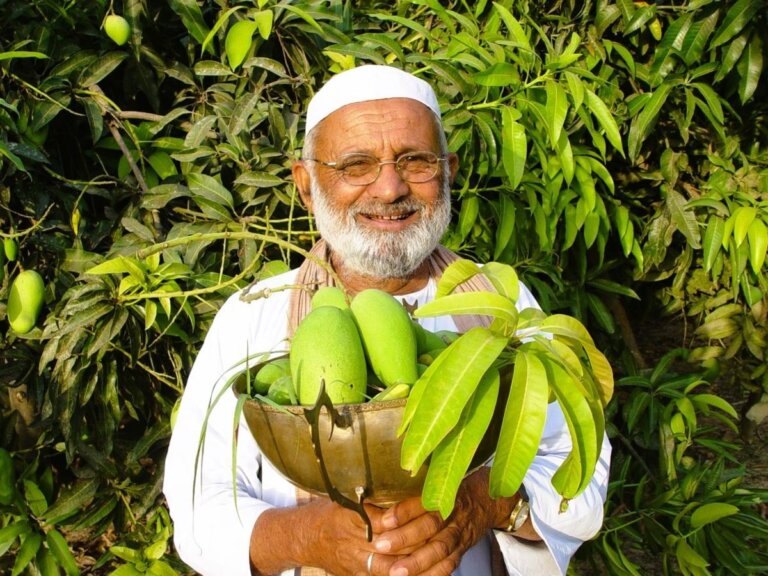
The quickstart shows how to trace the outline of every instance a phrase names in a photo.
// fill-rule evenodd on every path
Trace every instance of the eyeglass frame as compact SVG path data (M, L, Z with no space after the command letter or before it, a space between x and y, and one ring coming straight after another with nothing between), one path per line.
M352 186L369 186L377 181L381 173L381 167L386 164L392 164L400 177L405 182L415 184L428 182L437 176L440 169L440 163L448 160L448 156L442 156L430 150L419 150L402 153L393 160L381 160L374 155L361 152L353 152L344 154L337 160L332 162L328 162L313 158L303 158L304 161L316 162L326 167L332 168L338 173L340 178L346 183ZM345 158L351 156L361 156L373 159L377 162L375 175L370 182L357 184L348 182L345 177L343 169L337 167ZM416 155L419 154L429 154L435 156L435 171L430 177L423 180L414 181L406 179L399 168L398 163L400 160L409 155Z

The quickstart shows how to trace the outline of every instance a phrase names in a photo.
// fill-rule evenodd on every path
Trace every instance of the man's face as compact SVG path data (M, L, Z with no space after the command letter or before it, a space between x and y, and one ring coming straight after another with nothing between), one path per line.
M456 164L455 156L451 155L448 162L441 161L436 176L427 182L411 183L403 180L391 163L383 165L375 182L364 186L351 185L343 181L335 169L316 163L306 163L308 191L302 190L304 199L314 214L319 231L346 268L359 274L379 278L404 278L409 276L431 252L439 241L450 220L450 185ZM343 155L351 153L365 153L382 160L393 160L405 152L429 151L442 155L433 115L424 105L410 99L390 99L346 106L327 117L319 128L313 158L327 162L334 162Z

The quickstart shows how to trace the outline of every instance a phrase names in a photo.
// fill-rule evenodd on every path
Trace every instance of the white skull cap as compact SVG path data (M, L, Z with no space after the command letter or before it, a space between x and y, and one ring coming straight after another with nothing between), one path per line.
M313 97L308 106L305 133L308 133L325 118L337 110L349 104L392 98L409 98L420 102L429 108L440 120L440 110L434 90L427 82L409 73L394 67L382 65L363 65L340 73L329 79L326 83Z

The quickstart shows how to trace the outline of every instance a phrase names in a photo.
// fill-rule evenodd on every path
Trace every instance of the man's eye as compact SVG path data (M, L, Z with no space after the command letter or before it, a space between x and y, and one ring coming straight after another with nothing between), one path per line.
M354 172L359 172L363 171L368 170L375 164L371 159L363 158L351 158L343 161L338 167L338 169L347 172L351 171Z

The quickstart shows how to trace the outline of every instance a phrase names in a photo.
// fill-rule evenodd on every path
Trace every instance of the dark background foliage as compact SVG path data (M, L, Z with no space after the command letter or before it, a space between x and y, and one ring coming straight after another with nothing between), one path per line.
M0 506L0 571L14 573L173 574L184 570L170 547L171 526L160 494L163 458L176 402L207 327L222 300L242 285L295 264L316 236L290 181L290 162L300 155L303 111L314 90L332 73L367 61L404 67L431 81L439 93L451 150L462 158L447 245L471 258L512 263L548 311L565 311L581 318L613 360L618 380L610 430L616 453L604 531L579 554L589 571L623 575L656 570L687 575L766 572L765 491L752 481L743 448L761 440L758 427L768 404L765 255L768 244L765 36L768 11L761 0L647 2L416 1L412 2L127 0L122 3L0 0L0 233L19 253L4 263L0 300L0 375L3 446L11 456L13 496ZM35 329L20 336L3 321L10 285L23 269L36 269L46 281L45 304ZM105 35L101 22L112 11L124 16L132 27L128 43L118 47Z

